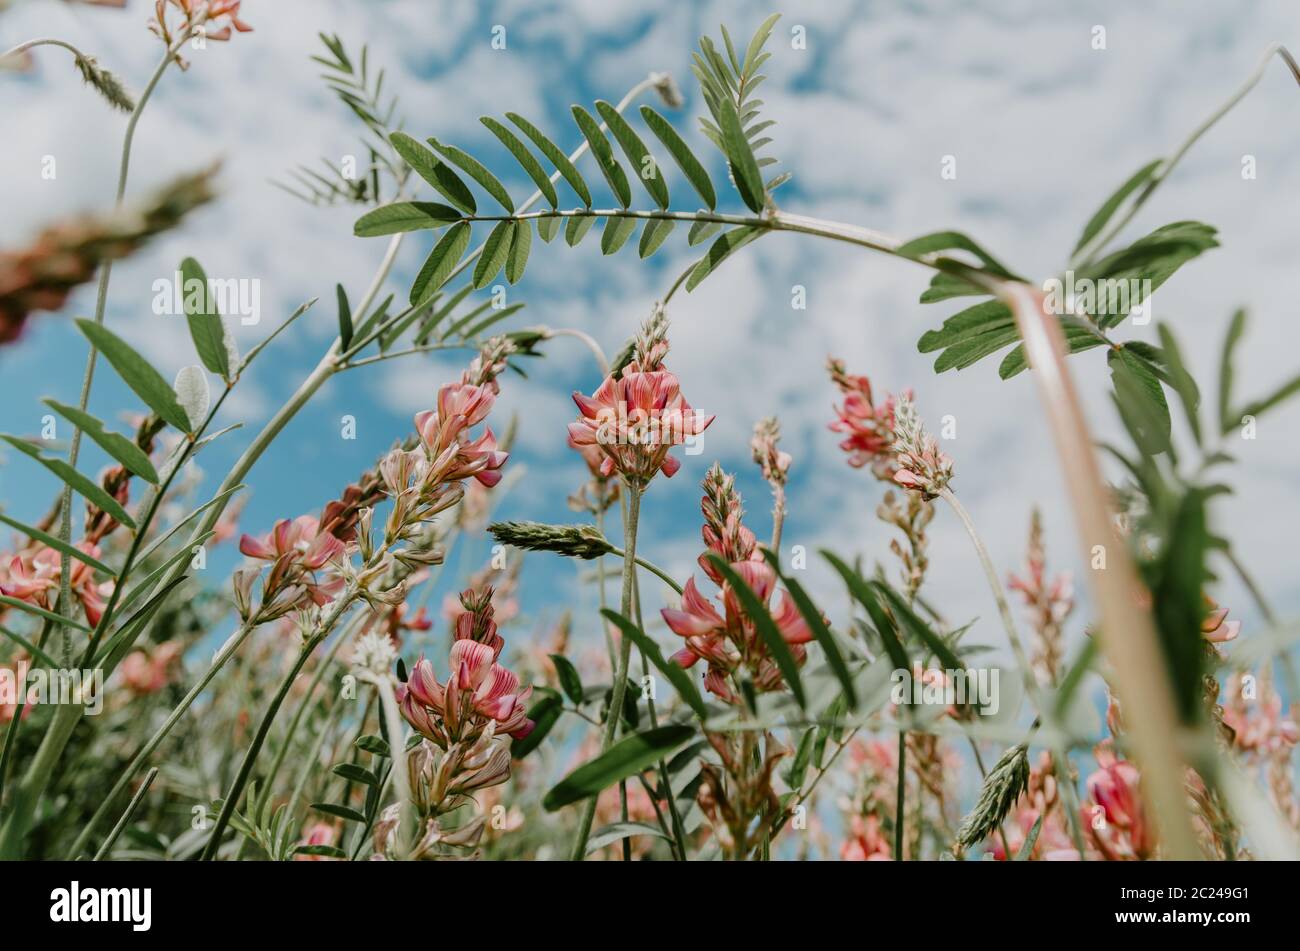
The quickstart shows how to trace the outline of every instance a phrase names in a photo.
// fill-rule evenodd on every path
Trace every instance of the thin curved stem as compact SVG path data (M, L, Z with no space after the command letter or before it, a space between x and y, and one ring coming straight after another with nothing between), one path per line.
M598 342L590 335L585 332L575 328L550 328L550 333L552 337L568 336L579 340L584 343L592 354L604 378L611 375L611 367L607 357Z
M100 861L108 855L116 841L132 817L150 788L159 771L157 767L153 767L146 775L141 785L108 837L94 856L93 861Z
M1300 66L1286 47L1277 42L1267 47L1254 70L1243 84L1220 106L1192 131L1169 158L1163 160L1151 179L1122 213L1074 254L1070 267L1083 267L1093 263L1095 257L1135 216L1151 196L1170 175L1179 162L1195 143L1236 106L1260 81L1274 56L1281 58L1288 67L1296 81L1300 84Z
M114 208L120 208L125 197L134 133L140 117L152 94L180 46L190 36L188 30L167 49L140 96L128 120L122 145ZM104 321L108 289L112 268L112 261L105 261L101 266L93 321L101 326ZM98 351L92 342L89 347L78 404L81 413L86 412L95 372ZM59 538L66 543L71 543L72 527L72 487L68 485L64 488L61 507ZM70 587L70 556L65 552L60 555L60 593L63 610L73 611ZM81 426L75 424L68 454L68 464L76 468L82 434ZM64 625L60 630L61 653L65 664L70 666L71 650L67 629Z

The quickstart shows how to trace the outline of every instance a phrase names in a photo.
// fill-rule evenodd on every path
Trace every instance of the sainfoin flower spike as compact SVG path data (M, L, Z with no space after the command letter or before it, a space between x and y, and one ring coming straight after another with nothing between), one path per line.
M685 639L685 646L673 655L675 662L686 668L703 659L709 667L704 682L707 690L732 705L742 701L733 684L733 674L742 669L759 692L779 690L784 684L780 671L754 624L708 557L711 552L723 558L766 607L776 590L776 574L758 550L753 533L742 525L741 498L734 488L734 480L714 464L702 484L704 521L702 532L707 549L699 562L711 579L721 586L721 611L699 591L693 578L686 582L680 608L660 611L669 629ZM782 591L781 602L772 617L796 662L801 665L806 659L805 645L813 635L788 593Z
M450 651L448 676L445 682L438 682L432 663L422 656L411 669L407 683L399 690L398 701L402 714L416 731L444 749L455 743L475 740L489 727L497 734L508 734L517 739L524 738L534 726L526 715L526 703L532 688L521 687L518 676L496 662L504 643L492 618L491 588L482 593L468 592L461 596L467 610L453 624L455 638Z
M892 447L896 469L892 479L901 486L921 492L927 498L933 498L947 487L953 476L951 459L938 449L937 441L927 431L910 397L904 394L898 401L895 412L894 441Z
M827 369L832 381L839 389L844 398L844 403L835 408L836 418L829 426L829 430L846 435L839 447L847 454L849 464L856 468L869 467L875 476L882 481L892 481L898 465L892 453L894 436L896 399L891 394L880 404L875 403L870 381L867 377L848 374L842 361L830 357L827 363Z
M581 415L569 427L569 445L587 456L593 446L603 454L599 472L606 476L617 474L637 487L644 487L659 471L670 478L680 467L680 461L668 453L672 449L703 433L715 417L697 413L682 394L678 378L662 365L669 348L666 332L667 322L658 309L638 337L632 361L620 371L607 377L591 397L576 392L572 395Z

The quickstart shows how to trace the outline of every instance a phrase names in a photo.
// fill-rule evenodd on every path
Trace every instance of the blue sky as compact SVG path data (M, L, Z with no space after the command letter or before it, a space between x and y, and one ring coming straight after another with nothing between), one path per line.
M969 232L1023 274L1055 274L1091 211L1133 170L1168 151L1246 76L1269 41L1300 47L1300 14L1293 2L1189 3L927 2L801 2L776 27L763 99L775 125L771 152L796 177L777 194L784 208L912 236L947 227ZM138 128L130 194L223 157L221 200L114 270L107 320L170 375L195 359L182 323L152 314L150 285L191 254L213 275L261 280L263 323L237 332L246 350L304 299L322 298L237 389L220 421L244 426L205 452L200 463L211 486L312 367L334 332L333 284L360 296L383 252L383 241L352 238L353 210L308 208L267 183L297 163L355 153L355 124L317 79L318 29L370 46L411 132L500 156L478 116L518 110L572 147L569 103L618 98L650 71L671 71L688 97L678 124L701 155L715 154L693 127L701 107L688 61L699 35L725 23L744 38L773 7L769 3L523 2L456 3L247 0L243 13L256 32L194 52L188 73L169 72ZM1062 569L1078 564L1058 467L1028 374L1001 383L993 361L937 377L915 340L955 309L915 304L928 278L919 268L846 248L778 234L753 245L692 294L674 298L672 366L693 404L719 417L677 478L657 481L646 502L641 550L684 578L698 551L698 481L713 458L736 471L758 534L767 534L767 494L747 458L754 420L778 412L794 462L787 543L884 557L891 533L873 517L880 490L865 474L847 468L826 425L835 396L821 367L831 352L890 391L911 386L926 417L957 416L956 487L985 531L1000 571L1020 566L1031 504L1044 507L1051 558ZM1254 328L1241 350L1239 380L1252 395L1295 372L1293 319L1297 290L1300 91L1276 65L1251 97L1203 141L1133 227L1133 237L1168 221L1195 217L1220 227L1224 247L1191 264L1155 297L1155 315L1177 327L1192 367L1210 381L1227 318L1239 304L1251 308ZM124 121L83 88L63 51L40 49L32 74L0 76L1 247L18 245L54 217L109 205ZM383 363L331 381L254 469L243 528L264 532L276 518L318 509L399 436L458 366L450 359ZM529 304L515 324L582 328L615 351L693 254L679 231L654 261L601 257L596 244L540 247L513 297ZM599 382L585 350L569 339L553 342L526 382L509 377L500 407L521 413L514 467L527 469L500 508L501 516L571 521L564 499L583 477L583 465L564 444L571 390ZM1217 514L1280 607L1300 607L1300 590L1289 562L1300 486L1293 477L1300 411L1294 404L1265 418L1258 440L1238 446L1237 492ZM74 402L85 352L69 318L91 313L93 292L84 289L61 314L37 317L20 346L0 350L0 431L39 431L42 394ZM139 91L160 53L143 24L153 5L133 1L125 12L30 1L0 17L0 48L37 35L61 36L97 56ZM932 590L952 618L982 617L973 639L1001 644L987 590L956 521L943 512L932 527ZM532 619L592 598L574 584L572 567L535 557L525 571L524 610ZM45 510L54 486L9 453L0 464L0 499L20 519ZM1099 433L1115 433L1102 356L1094 351L1072 363ZM109 372L98 374L90 408L107 419L135 402ZM405 244L388 288L402 298L431 241L419 235ZM813 558L809 578L833 616L843 617L842 595ZM1239 585L1226 582L1221 600L1251 627L1259 621ZM532 190L502 160L494 166L518 196ZM1256 156L1259 178L1244 182L1238 170L1243 154ZM357 418L357 439L338 437L343 414ZM793 286L807 288L807 310L791 310ZM957 157L957 180L939 177L945 155ZM39 177L45 155L59 163L53 182ZM792 27L806 28L806 49L791 48ZM1106 50L1093 49L1093 27L1106 28ZM490 45L496 25L506 27L506 49Z

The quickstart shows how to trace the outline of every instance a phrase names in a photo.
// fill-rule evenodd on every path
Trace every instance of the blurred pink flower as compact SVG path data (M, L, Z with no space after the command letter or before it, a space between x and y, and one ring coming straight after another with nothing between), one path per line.
M1144 817L1140 791L1140 776L1133 764L1116 758L1110 740L1096 747L1095 754L1099 768L1088 777L1086 784L1091 802L1083 806L1083 822L1095 846L1106 860L1142 860L1152 857L1155 851L1154 827Z
M120 668L123 686L136 696L154 693L168 685L184 650L178 641L169 641L158 645L149 654L142 650L135 650L123 660Z
M60 586L62 555L52 548L41 546L32 551L10 557L7 569L7 580L0 582L0 593L49 611ZM78 559L71 559L69 584L74 595L81 602L88 624L92 627L97 625L105 608L105 597L112 592L112 582L99 583L95 581L93 568ZM97 559L101 553L99 547L82 541L76 548Z
M337 831L330 825L324 822L315 822L306 829L301 845L306 846L312 846L333 845ZM293 861L332 861L336 860L327 856L296 854Z

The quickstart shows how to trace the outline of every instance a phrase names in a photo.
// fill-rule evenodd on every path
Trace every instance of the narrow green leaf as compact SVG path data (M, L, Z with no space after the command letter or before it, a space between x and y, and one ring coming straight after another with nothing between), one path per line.
M137 524L116 499L111 496L100 486L62 459L46 456L26 440L7 434L0 434L0 438L39 463L79 494L127 528L134 530Z
M1199 417L1199 394L1195 384L1183 361L1179 347L1171 329L1163 322L1157 327L1167 368L1168 381L1178 396L1190 429L1198 446L1202 445L1202 434Z
M1222 350L1219 378L1218 395L1218 402L1220 433L1225 434L1238 423L1239 417L1234 420L1231 408L1234 370L1233 360L1237 346L1244 335L1247 317L1245 309L1238 309L1233 315Z
M664 658L657 644L636 625L618 613L610 609L603 609L602 614L637 645L645 659L664 675L695 714L703 721L708 717L708 710L693 677L682 667L670 659Z
M527 717L535 723L533 730L521 740L513 740L511 746L511 756L515 759L522 759L535 750L551 731L561 715L563 707L560 697L552 692L545 695L528 710Z
M131 440L121 434L106 429L99 419L75 407L61 403L51 398L44 398L43 402L78 427L109 455L131 472L154 485L158 485L159 477L147 454Z
M722 227L721 222L700 220L693 223L688 231L688 245L693 247L707 240L717 233Z
M473 272L473 285L476 290L486 286L497 276L509 256L514 232L515 221L505 220L498 223L490 233L484 244L483 250Z
M1089 350L1105 345L1106 341L1098 337L1096 333L1085 328L1066 323L1062 327L1066 340L1067 352L1072 354ZM1007 354L999 367L999 377L1004 380L1014 377L1028 368L1027 360L1023 346L1017 346Z
M459 222L451 227L436 244L421 268L410 290L409 299L412 305L424 300L443 286L462 257L469 243L471 235L471 225L467 222Z
M173 389L161 375L125 341L101 325L87 319L78 319L76 324L90 342L102 353L117 373L146 405L180 432L189 433L191 425L185 412L177 401Z
M695 727L675 724L662 726L628 736L616 743L604 754L575 769L551 789L542 800L546 811L554 811L564 806L597 794L618 781L637 774L654 765L657 761L680 747L697 734Z
M367 822L366 817L356 810L343 805L328 803L312 803L311 808L315 811L352 822L358 823L364 826Z
M582 240L595 223L595 217L589 216L572 217L567 220L565 228L565 241L571 247L576 247Z
M786 588L816 640L821 646L831 669L840 683L850 709L857 710L857 698L852 676L822 614L799 583L781 572L780 561L776 554L763 548L762 553Z
M750 144L746 138L735 105L727 98L719 103L717 115L725 149L738 192L745 203L755 214L763 212L766 199L761 173Z
M740 226L724 233L716 239L705 256L696 263L685 285L688 292L693 290L719 266L736 251L765 233L764 229L745 226Z
M594 117L578 104L571 107L572 115L590 146L591 152L617 201L625 208L631 204L631 193L629 184L622 168L614 157L610 144Z
M512 285L518 283L525 271L531 247L532 232L528 220L516 221L510 244L510 248L505 267L505 272L508 282Z
M205 367L228 382L231 378L229 356L226 340L226 333L222 318L210 293L206 274L194 258L188 257L181 262L180 271L182 278L182 300L189 329L198 356Z
M1006 304L995 300L988 300L964 309L946 319L940 329L927 331L918 342L917 348L920 353L927 353L949 347L991 331L1014 327L1014 318Z
M820 552L842 577L851 596L866 609L891 661L896 669L910 671L912 667L906 651L898 637L894 621L886 613L877 593L870 584L832 552L823 548Z
M517 113L507 112L506 117L523 132L555 167L581 200L586 207L590 207L592 203L591 194L584 180L568 157L536 127Z
M1147 182L1161 164L1161 160L1156 160L1141 168L1113 193L1087 223L1073 253L1077 253L1104 227L1127 196Z
M562 654L550 654L549 656L553 663L561 686L565 693L575 705L579 705L583 702L584 690L581 676L571 661Z
M896 249L899 255L915 259L920 259L943 251L956 250L965 251L975 256L987 270L1000 277L1011 279L1018 279L995 258L967 235L954 231L944 231L927 234L907 242Z
M1015 856L1013 861L1026 861L1031 856L1043 824L1044 818L1044 814L1040 813Z
M624 152L631 166L634 177L638 178L650 196L660 208L666 210L669 205L669 192L657 162L642 140L622 116L605 100L596 100L595 107Z
M391 751L388 743L379 736L372 734L366 734L354 740L354 745L365 752L376 756L391 757Z
M745 614L749 616L766 645L769 653L777 665L801 709L805 707L806 701L798 666L785 640L766 606L724 558L710 551L709 558L738 599Z
M546 243L550 243L554 238L558 234L561 222L560 218L556 216L537 218L537 231L540 238Z
M601 239L601 249L603 254L610 255L615 253L622 248L636 228L636 218L614 216L607 218Z
M685 177L710 211L716 208L716 193L706 170L668 120L650 106L644 104L639 111L647 125L669 152Z
M49 668L58 669L62 666L57 663L47 654L36 645L20 635L0 625L0 635L10 639L21 649L27 653L38 662Z
M338 320L340 343L340 352L345 352L349 347L353 337L353 326L350 306L345 289L341 284L336 284L336 290L338 313Z
M418 201L400 201L381 206L367 213L354 223L354 236L373 237L422 230L438 229L461 220L462 215L457 209L437 203Z
M647 258L654 254L672 232L676 223L671 219L649 219L644 227L639 244L639 254L642 259Z
M102 562L73 545L66 543L54 536L37 528L25 524L0 513L0 522L45 545L84 563L111 576L115 575L114 571Z
M617 822L600 828L593 832L587 843L585 854L589 855L624 839L639 836L650 836L667 840L668 838L658 826L637 822Z
M0 604L12 608L41 617L86 633L90 633L92 629L80 623L67 618L63 618L56 614L24 601L8 596L0 595Z
M491 117L484 116L479 119L512 154L532 180L553 209L558 206L558 197L553 184L540 164L526 147L509 129Z
M1106 354L1111 368L1115 400L1122 418L1138 446L1145 452L1152 455L1167 451L1171 447L1170 438L1171 421L1167 403L1160 381L1145 363L1125 349L1112 350Z
M370 786L379 786L379 779L372 771L353 763L342 763L334 766L331 771L335 774L349 781L356 782Z
M467 153L451 145L442 143L430 136L426 141L445 158L465 172L481 186L510 214L514 213L515 205L503 185L488 169Z
M477 212L476 202L471 191L454 171L423 145L407 134L400 132L390 134L390 141L400 156L422 178L464 214L473 215Z

